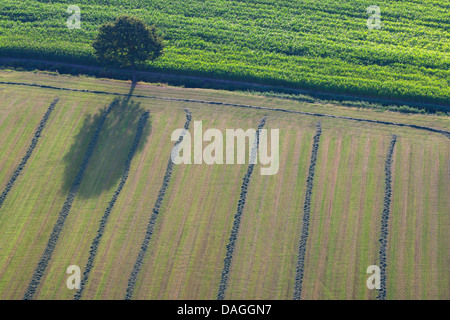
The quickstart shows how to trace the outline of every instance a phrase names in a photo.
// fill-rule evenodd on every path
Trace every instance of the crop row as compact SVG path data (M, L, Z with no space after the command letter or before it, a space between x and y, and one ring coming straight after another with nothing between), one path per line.
M24 296L24 300L29 300L33 299L35 293L45 272L54 250L67 217L70 211L73 202L77 194L85 172L97 143L100 133L108 115L117 103L118 102L114 100L102 114L99 120L98 124L85 153L79 169L71 186L68 195L60 212L48 242L39 262Z
M153 233L157 218L159 214L160 208L165 196L167 188L168 188L172 174L174 164L172 160L172 156L170 156L163 179L162 185L160 189L154 206L152 212L141 247L132 271L129 278L128 283L126 291L125 300L131 300L134 290L136 281L139 273L147 250ZM177 141L175 143L173 148L176 149L180 144L183 140L185 134L189 128L190 123L192 119L191 112L187 109L185 109L186 115L186 121L184 126L184 130Z
M219 286L218 294L217 299L222 301L224 298L228 282L229 272L231 265L240 225L241 219L245 205L248 188L254 167L254 162L250 160L248 166L247 171L243 178L240 195L234 220L229 241L226 247L226 255L224 261L224 265ZM266 118L264 117L259 124L255 139L255 143L252 148L251 155L250 159L254 159L259 145L259 135L266 122Z
M131 164L133 158L137 149L142 136L145 125L149 115L146 111L139 119L134 140L129 152L128 157L125 164L125 168L118 186L111 199L108 206L105 211L103 216L100 221L100 226L90 248L88 261L86 265L84 273L80 283L80 289L76 293L73 300L79 300L81 297L84 290L94 263L100 241L102 237L110 214L114 206L116 201L126 182L128 177Z
M313 184L314 180L315 168L317 157L321 133L322 133L321 123L319 121L317 124L316 133L313 139L313 143L310 163L308 175L306 182L307 182L303 212L303 216L302 229L299 244L296 272L294 292L293 297L294 300L300 300L301 298L303 276L304 274L304 262L305 258L307 241L309 232L310 215L311 207L311 200Z
M60 98L56 98L50 105L45 114L41 120L35 132L34 136L28 149L25 155L22 159L20 163L13 173L4 190L0 196L0 208L1 208L8 194L12 188L17 178L20 174L24 168L29 159L33 152L37 144L43 130L50 116Z

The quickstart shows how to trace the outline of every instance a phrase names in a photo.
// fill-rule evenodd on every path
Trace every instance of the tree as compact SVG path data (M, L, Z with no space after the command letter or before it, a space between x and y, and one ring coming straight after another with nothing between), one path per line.
M155 25L148 25L143 21L135 17L126 16L122 16L117 18L114 22L105 23L100 27L99 32L93 43L94 52L98 60L104 63L121 67L131 67L133 73L132 80L136 84L136 66L142 65L148 61L154 61L163 54L164 47L162 37L158 35Z

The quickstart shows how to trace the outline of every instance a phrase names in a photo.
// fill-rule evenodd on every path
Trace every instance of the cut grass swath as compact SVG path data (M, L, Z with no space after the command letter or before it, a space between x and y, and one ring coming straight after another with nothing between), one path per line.
M127 180L132 160L139 144L149 113L145 112L140 118L138 123L137 128L136 134L125 165L125 168L118 187L115 192L100 222L100 226L97 232L97 235L94 239L92 243L89 257L80 284L80 289L76 293L73 300L79 300L81 297L84 290L89 277L90 271L91 271L101 238L103 235L110 214L118 197L124 186Z
M224 267L222 271L221 279L219 287L217 299L219 300L223 300L225 295L233 254L235 247L240 225L241 219L245 205L248 186L250 182L251 177L254 167L254 163L253 159L255 159L259 144L259 137L260 131L265 125L266 118L264 117L261 121L257 129L255 143L252 150L248 168L243 180L241 188L240 198L238 202L237 211L234 218L234 221L230 236L225 259L224 260Z
M171 156L169 159L164 177L163 182L153 209L151 217L147 227L146 233L141 248L134 266L129 279L125 297L125 300L131 300L134 290L136 281L143 262L143 260L149 244L159 212L159 211L172 175L174 162L173 164ZM179 145L182 141L186 132L189 128L190 123L192 118L191 112L187 109L185 109L186 113L186 120L183 131L179 138L175 143L172 152L177 149Z
M131 95L123 93L101 91L97 90L76 89L34 84L0 81L0 84L14 85L36 87L46 89L50 89L68 91L90 93L112 95L126 97L131 96L137 98L154 99L159 100L184 102L226 106L251 109L273 111L297 114L314 116L328 118L349 120L352 121L363 122L393 126L412 128L442 134L450 139L450 131L441 130L425 126L387 121L357 118L351 117L317 113L286 109L279 108L265 107L250 105L236 104L225 102L207 101L203 100L187 99L153 96L141 95L135 94Z
M380 228L385 186L383 171L392 134L400 134L394 150L391 211L387 244L387 299L410 298L448 299L448 237L449 146L447 137L407 128L396 128L336 119L321 118L322 126L327 128L321 136L315 172L301 299L375 299L378 292L366 288L366 267L378 263ZM6 298L22 298L32 277L98 123L98 118L85 117L90 132L84 133L84 116L96 110L106 96L79 92L75 93L36 88L0 85L2 127L3 153L11 149L7 175L3 173L1 192L26 152L39 122L54 98L58 95L60 99L32 155L1 208L0 257L0 295ZM216 299L222 268L242 182L246 167L175 167L136 283L132 299ZM252 176L231 266L225 298L292 299L303 210L306 183L317 118L271 111L267 111L280 129L282 147L280 172L274 177ZM156 113L154 131L141 156L137 151L132 161L129 176L111 212L81 299L122 299L151 215L165 172L169 153L175 142L167 143L171 131L185 122L184 114L172 113L183 105L179 102L138 98L136 103L144 103ZM136 132L137 120L132 126L116 126L115 107L104 124L80 187L34 299L72 299L75 291L67 290L65 267L72 264L85 266L103 214L117 187ZM327 107L297 106L288 102L206 91L145 86L138 89L143 95L208 100L283 108L299 108L327 113ZM208 126L217 128L244 127L264 110L192 104L195 112L201 113ZM98 159L100 164L115 163L109 158L99 157L111 141L110 128L126 129L130 139L121 143L123 156L121 162L111 166L118 178L111 189L103 187L96 175L89 175ZM407 116L362 111L358 116L390 121L408 122L448 130L449 121L442 117ZM60 86L87 87L107 91L128 92L128 84L53 77L50 81ZM40 101L35 108L37 117L24 117L32 101ZM81 143L78 156L73 159L70 146L74 142ZM83 197L83 190L106 190L99 195ZM300 138L295 143L287 128L294 128ZM339 110L334 113L351 116L357 111ZM67 188L61 183L67 181L66 168L72 167ZM291 160L286 157L298 153L299 145L305 150ZM285 194L295 186L299 189L291 195ZM11 129L23 128L25 123L32 124L24 131ZM37 83L48 75L38 75ZM133 114L136 121L143 112ZM364 157L366 165L358 163Z
M25 155L8 182L4 190L0 196L0 208L1 208L9 192L12 188L17 178L25 166L36 146L43 130L50 116L60 98L56 98L50 105L42 119L39 124L32 139L31 143Z
M385 193L384 204L381 221L381 233L379 243L380 241L380 258L379 256L380 264L380 287L379 292L377 298L379 300L386 300L386 270L387 264L386 253L388 233L388 223L390 211L390 207L392 191L391 182L392 184L392 158L397 138L397 136L393 134L391 141L387 154L386 158L385 167Z
M33 297L38 287L53 253L66 219L70 211L73 202L78 192L82 180L90 159L92 155L97 142L98 138L107 116L111 111L113 107L117 104L117 101L113 101L100 118L99 123L93 136L89 144L80 167L78 171L62 209L61 210L42 256L35 271L32 279L24 296L24 300L31 300Z
M304 264L306 249L307 240L309 231L309 224L311 205L311 199L313 184L315 169L320 138L322 130L320 121L319 123L318 121L317 126L316 134L313 139L313 146L312 150L311 159L307 181L307 185L305 197L302 231L300 238L295 283L293 299L296 300L300 300L301 298L302 285L304 270Z

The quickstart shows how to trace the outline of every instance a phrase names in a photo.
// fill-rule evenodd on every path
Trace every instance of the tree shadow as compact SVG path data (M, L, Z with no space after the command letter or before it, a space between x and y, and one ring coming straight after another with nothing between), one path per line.
M107 191L116 186L124 171L127 159L137 132L137 125L140 118L146 110L141 107L139 103L131 100L131 95L134 88L133 86L128 96L123 99L116 99L112 102L113 106L105 121L101 130L91 158L86 169L78 194L82 198L90 198L99 196L102 192ZM83 121L81 128L75 138L74 142L70 147L69 151L63 159L65 164L64 179L61 192L65 194L69 191L72 184L78 171L89 144L92 139L101 119L108 107L104 107L100 112L94 115L87 115ZM150 116L143 130L135 155L143 148L152 129Z

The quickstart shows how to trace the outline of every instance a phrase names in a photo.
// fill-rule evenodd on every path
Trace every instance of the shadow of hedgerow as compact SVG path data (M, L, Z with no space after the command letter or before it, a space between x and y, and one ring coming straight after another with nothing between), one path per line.
M105 121L101 130L91 158L86 169L78 194L81 198L90 198L98 196L104 191L110 190L117 184L121 177L125 168L127 158L135 138L139 119L146 110L141 107L139 103L130 100L131 96L121 100L116 99L112 102L113 106ZM108 107L104 107L98 114L86 116L73 144L63 160L65 164L64 181L61 192L66 193L70 190L77 173L79 169L89 144L92 139L101 119ZM151 115L143 131L142 136L135 154L135 157L146 143L147 139L151 132Z

